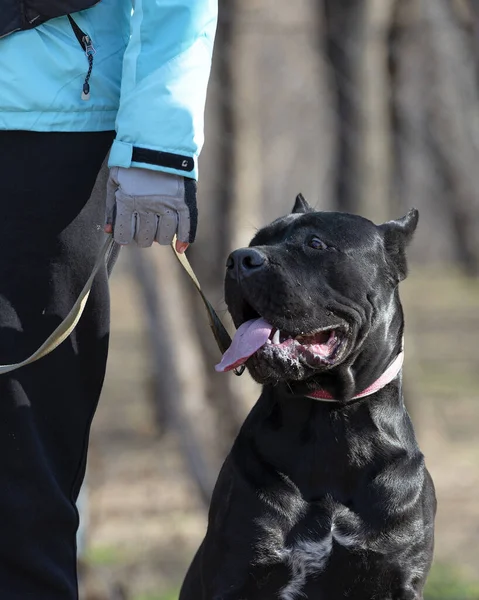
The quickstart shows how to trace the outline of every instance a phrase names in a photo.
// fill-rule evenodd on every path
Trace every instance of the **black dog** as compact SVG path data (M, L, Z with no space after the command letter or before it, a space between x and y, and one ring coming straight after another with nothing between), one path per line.
M261 396L245 422L220 473L211 504L208 531L183 584L180 600L340 600L410 600L422 598L424 584L432 559L435 506L435 491L403 402L401 379L403 319L397 284L406 276L405 248L417 226L418 212L412 209L404 218L378 226L361 217L342 213L314 212L300 195L291 214L258 231L249 247L232 252L228 260L225 287L226 301L238 331L229 354L220 365L225 371L245 361L253 378L264 385Z

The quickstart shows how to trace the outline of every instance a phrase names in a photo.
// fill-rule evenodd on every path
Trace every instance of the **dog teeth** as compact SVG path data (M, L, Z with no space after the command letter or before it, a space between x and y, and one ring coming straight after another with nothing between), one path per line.
M277 329L274 334L272 339L272 343L275 344L279 345L280 343L280 331L281 330Z

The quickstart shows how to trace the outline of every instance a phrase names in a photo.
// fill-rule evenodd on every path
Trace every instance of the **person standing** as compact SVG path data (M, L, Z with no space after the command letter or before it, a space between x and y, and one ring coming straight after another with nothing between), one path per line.
M29 356L67 315L90 274L104 240L104 231L111 233L118 244L136 243L142 247L169 243L177 233L177 250L181 252L195 239L197 221L196 188L198 158L203 142L203 117L217 18L217 0L134 0L84 0L3 0L0 15L0 365L20 361ZM89 431L104 379L108 347L109 323L108 264L97 274L83 316L71 336L51 354L30 365L0 376L0 599L5 600L76 600L78 596L76 565L77 498L85 472ZM109 169L106 204L90 194L107 153Z

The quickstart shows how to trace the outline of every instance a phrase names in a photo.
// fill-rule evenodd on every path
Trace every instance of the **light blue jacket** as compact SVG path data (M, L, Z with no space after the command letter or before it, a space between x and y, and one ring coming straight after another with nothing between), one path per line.
M197 178L197 159L203 143L203 116L217 17L217 0L134 0L134 10L132 14L132 0L101 0L99 4L90 9L72 15L81 30L90 36L95 50L89 100L82 100L82 88L88 68L88 60L73 32L67 17L56 18L32 30L17 32L0 39L0 129L42 131L102 131L116 129L117 135L110 154L110 166L151 168Z

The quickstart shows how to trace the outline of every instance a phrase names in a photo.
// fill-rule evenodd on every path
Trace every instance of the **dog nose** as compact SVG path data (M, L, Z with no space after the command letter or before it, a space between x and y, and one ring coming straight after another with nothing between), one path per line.
M255 272L262 268L266 261L266 257L259 251L253 248L245 248L234 251L230 254L227 260L226 267L234 276L238 277L240 274L246 276Z

